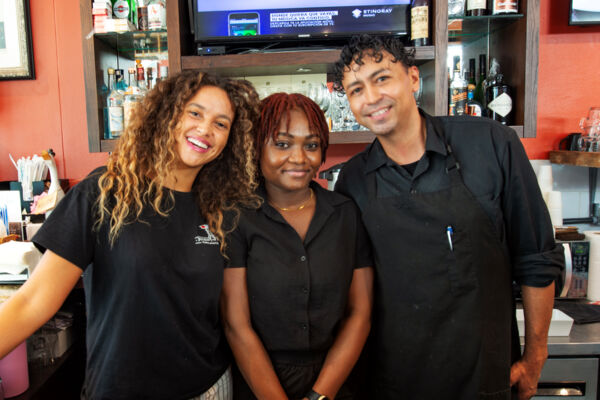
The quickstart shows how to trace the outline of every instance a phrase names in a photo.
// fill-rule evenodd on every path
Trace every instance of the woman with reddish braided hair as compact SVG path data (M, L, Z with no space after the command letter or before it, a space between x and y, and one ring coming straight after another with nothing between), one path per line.
M254 192L257 187L253 137L259 110L259 98L249 82L216 77L188 70L162 81L136 107L132 121L118 141L105 167L98 168L68 192L32 240L45 253L31 277L14 296L0 306L0 359L53 316L83 274L87 313L87 362L82 398L88 400L121 399L172 400L232 400L231 357L221 326L219 302L223 279L225 238L232 225L239 207L257 207L261 202Z
M226 335L238 366L234 373L234 398L239 399L353 399L354 391L348 377L358 359L370 329L370 313L372 301L372 264L369 244L356 207L348 198L321 188L313 179L325 159L329 132L323 112L312 100L301 94L276 93L262 100L256 143L260 185L257 192L263 200L261 208L242 211L237 229L228 236L228 267L225 271L222 301L222 311Z

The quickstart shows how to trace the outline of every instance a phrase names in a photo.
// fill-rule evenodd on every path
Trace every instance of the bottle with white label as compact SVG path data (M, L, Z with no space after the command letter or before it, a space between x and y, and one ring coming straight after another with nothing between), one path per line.
M467 0L466 7L466 15L469 16L480 16L487 15L487 0Z
M505 125L513 125L513 102L510 88L503 80L503 74L499 73L490 81L490 85L486 89L487 116Z
M109 82L109 86L111 89L107 99L108 117L108 126L111 139L121 136L124 126L123 96L120 90L117 89L114 77L115 72L113 68L108 68Z
M518 0L492 0L492 5L491 10L493 15L502 14L518 13Z
M150 0L147 5L148 13L148 24L150 30L157 30L166 29L166 5L164 0Z

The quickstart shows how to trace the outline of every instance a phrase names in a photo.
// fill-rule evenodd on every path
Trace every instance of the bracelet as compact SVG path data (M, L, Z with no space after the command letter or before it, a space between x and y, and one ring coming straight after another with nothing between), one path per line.
M304 396L310 400L329 400L329 398L327 396L320 394L312 389Z

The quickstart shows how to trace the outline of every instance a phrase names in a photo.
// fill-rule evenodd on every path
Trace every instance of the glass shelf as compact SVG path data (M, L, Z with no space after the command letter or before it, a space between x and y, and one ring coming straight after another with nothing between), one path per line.
M504 29L513 22L517 20L521 19L525 16L521 14L508 14L504 15L494 15L474 17L457 17L449 18L449 24L455 24L460 21L463 24L461 30L449 30L448 35L449 42L464 41L474 41L490 35L497 31Z
M131 59L168 59L167 30L152 30L150 31L136 31L120 32L98 33L93 36L117 51L119 55Z
M510 19L519 19L525 16L522 14L516 14L499 14L495 15L473 16L451 16L447 18L450 20L465 20L469 21L478 20L486 20L505 19L503 20Z

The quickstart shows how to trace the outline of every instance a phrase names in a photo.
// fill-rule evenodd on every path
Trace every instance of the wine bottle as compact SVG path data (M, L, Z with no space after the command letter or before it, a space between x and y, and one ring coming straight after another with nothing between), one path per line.
M479 73L476 86L474 93L474 100L478 102L483 105L485 105L485 95L484 82L486 78L487 74L486 63L486 54L479 54Z
M466 7L466 15L469 16L482 16L487 14L487 0L467 0Z
M490 75L487 79L486 94L486 112L488 117L497 121L505 125L512 125L513 107L513 102L511 93L511 89L504 81L504 77L499 71L499 66L493 59L490 68Z
M412 0L410 10L411 15L410 19L411 33L411 44L414 46L426 46L430 45L430 4L429 0Z

